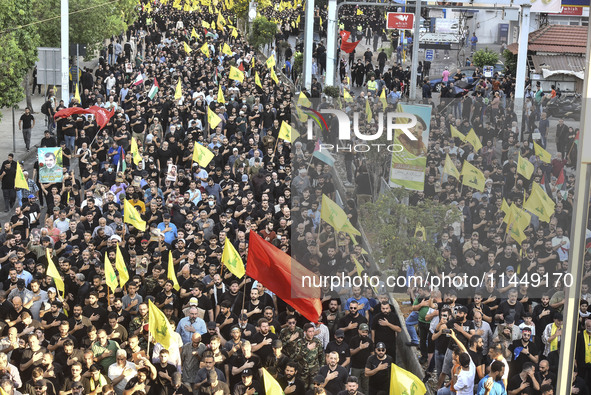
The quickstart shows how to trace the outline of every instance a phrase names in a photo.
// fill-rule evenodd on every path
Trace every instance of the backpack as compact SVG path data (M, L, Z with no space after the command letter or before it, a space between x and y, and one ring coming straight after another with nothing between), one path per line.
M49 100L47 100L41 107L41 113L46 115L49 116L49 107L51 104Z

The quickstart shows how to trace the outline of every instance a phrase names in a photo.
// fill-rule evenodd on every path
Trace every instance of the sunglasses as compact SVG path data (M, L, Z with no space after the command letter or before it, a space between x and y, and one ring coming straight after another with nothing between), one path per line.
M380 349L377 349L377 351L386 351L386 350L382 348L378 348Z

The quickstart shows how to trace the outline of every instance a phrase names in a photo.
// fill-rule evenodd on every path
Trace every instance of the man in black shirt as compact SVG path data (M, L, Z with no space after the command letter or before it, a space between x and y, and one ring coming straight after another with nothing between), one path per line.
M252 336L252 351L256 353L262 361L265 361L273 354L272 343L276 338L277 340L277 335L271 332L269 327L269 323L266 318L262 318L258 320L257 325L261 330Z
M27 152L31 151L30 150L31 129L35 126L35 121L34 117L31 113L30 108L26 106L24 114L20 117L19 124L19 130L22 130L23 136L25 143Z
M13 206L16 200L16 191L14 185L15 185L16 169L17 164L14 160L14 154L10 153L7 160L3 162L0 171L0 177L4 200L5 206L5 212L8 212Z
M386 354L386 347L384 343L380 342L376 344L375 353L369 357L365 366L365 376L369 377L369 394L375 394L379 391L383 391L387 393L389 391L390 383L390 375L391 365L393 362L392 357Z
M298 395L303 395L306 393L306 389L305 385L303 381L297 377L297 364L291 361L286 364L283 377L279 378L278 382L285 393L286 387L290 390L289 394Z
M380 306L380 312L373 319L371 329L372 338L374 342L383 342L386 346L387 354L391 356L393 360L396 360L396 334L402 332L399 319L397 314L393 312L391 306L388 301L383 301Z
M335 331L335 340L329 342L326 347L325 352L327 354L335 350L339 355L339 365L340 365L348 369L351 361L350 354L350 346L344 342L344 332L341 328Z
M510 365L512 372L520 372L529 363L537 364L539 359L539 350L535 343L531 341L531 328L525 326L522 330L522 338L517 340L513 341L509 349L512 353Z
M336 394L343 390L344 390L346 381L348 376L348 370L338 364L339 357L338 352L334 351L327 355L327 360L328 364L320 368L318 374L324 377L324 387L326 391L332 394Z

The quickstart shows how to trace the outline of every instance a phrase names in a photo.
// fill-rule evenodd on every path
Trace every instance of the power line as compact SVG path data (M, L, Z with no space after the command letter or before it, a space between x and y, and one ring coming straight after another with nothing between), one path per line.
M0 36L1 35L17 30L38 24L57 19L61 18L61 15L53 17L29 23L30 24L21 25L8 29L4 31L0 32ZM78 13L87 11L96 8L103 7L120 1L118 0L112 0L108 2L96 5L75 11L68 12L70 16Z

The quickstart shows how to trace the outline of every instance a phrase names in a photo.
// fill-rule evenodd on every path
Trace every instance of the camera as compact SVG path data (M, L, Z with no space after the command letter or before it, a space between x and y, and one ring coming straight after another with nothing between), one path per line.
M451 334L451 330L449 329L444 329L442 332L442 333L447 335L450 334Z

